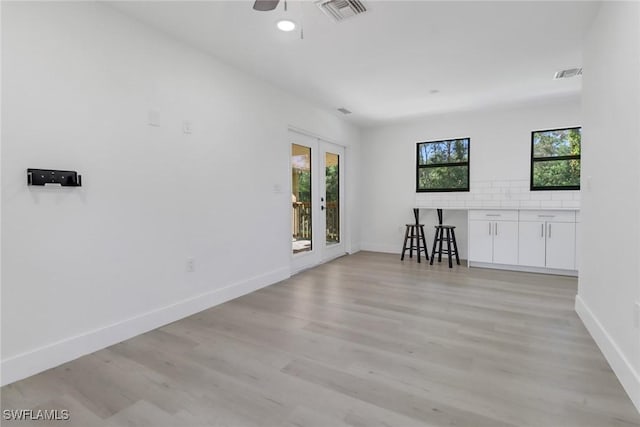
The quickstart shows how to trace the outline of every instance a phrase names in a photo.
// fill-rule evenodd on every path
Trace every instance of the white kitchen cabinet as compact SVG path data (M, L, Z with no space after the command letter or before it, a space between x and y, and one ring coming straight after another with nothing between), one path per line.
M523 266L542 267L552 269L575 270L575 241L576 235L575 212L571 211L521 211L519 222L519 251L518 264Z
M524 222L519 222L519 259L518 264L526 266L541 267L545 267L546 261L546 241L545 222Z
M469 222L469 229L468 233L469 243L469 260L489 263L493 262L493 244L492 223L489 221L480 221L474 220Z
M518 211L473 210L469 214L469 260L477 262L501 264L517 264L518 237Z
M557 269L566 269L570 270L575 269L575 223L553 222L547 222L546 255L546 267Z
M494 221L494 228L493 251L493 262L500 264L513 264L517 263L518 255L518 222L514 221Z

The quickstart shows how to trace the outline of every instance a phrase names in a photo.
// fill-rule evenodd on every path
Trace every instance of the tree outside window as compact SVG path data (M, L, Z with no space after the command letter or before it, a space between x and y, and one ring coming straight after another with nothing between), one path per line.
M416 172L416 192L434 192L469 191L470 137L446 140L417 143Z
M531 176L530 187L531 191L540 190L580 190L580 164L581 142L581 127L572 128L537 131L532 131L531 166Z

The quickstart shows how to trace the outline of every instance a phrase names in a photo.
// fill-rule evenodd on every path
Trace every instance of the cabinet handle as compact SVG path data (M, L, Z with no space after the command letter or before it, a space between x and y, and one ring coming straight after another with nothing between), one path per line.
M548 224L548 237L551 238L551 224Z
M500 214L486 214L487 217L499 217L502 215Z
M542 223L541 226L541 238L544 238L544 223Z
M489 221L488 226L489 224L489 235L491 235L491 224Z
M494 228L495 226L494 230L495 228L495 236L499 235L498 234L498 229L497 224L498 224L496 221Z

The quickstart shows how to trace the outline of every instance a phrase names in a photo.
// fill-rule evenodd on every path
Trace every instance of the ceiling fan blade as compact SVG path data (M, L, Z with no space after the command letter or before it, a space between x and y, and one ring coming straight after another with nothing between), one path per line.
M253 9L259 11L269 11L274 10L277 6L279 2L279 0L256 0L253 6Z

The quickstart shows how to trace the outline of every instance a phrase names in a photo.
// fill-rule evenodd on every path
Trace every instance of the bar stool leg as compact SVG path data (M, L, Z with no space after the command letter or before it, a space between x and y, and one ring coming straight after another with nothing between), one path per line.
M443 242L444 237L444 233L443 229L440 229L439 238L439 245L438 262L440 263L442 260Z
M425 256L425 258L428 262L429 258L428 249L427 247L425 234L424 230L424 226L420 226L421 232L422 242L424 250Z
M460 265L460 260L459 260L457 244L455 235L455 231L453 228L451 231L453 240L453 244L455 252L455 254L457 265Z
M436 250L438 239L438 237L440 230L439 228L435 228L435 233L432 248L432 252L431 256L430 265L433 265L433 263L435 259Z
M416 242L417 262L420 263L421 263L421 258L420 251L421 253L420 244L421 239L420 234L420 229L419 225L416 224L415 228L416 234Z
M409 254L410 258L413 258L414 239L415 233L415 226L411 225L413 226L410 226L410 241Z
M401 257L401 260L404 260L405 254L407 247L407 243L409 232L409 227L406 227L403 246Z
M451 233L449 228L447 228L446 236L447 242L447 251L449 268L452 268L452 261L451 242Z

